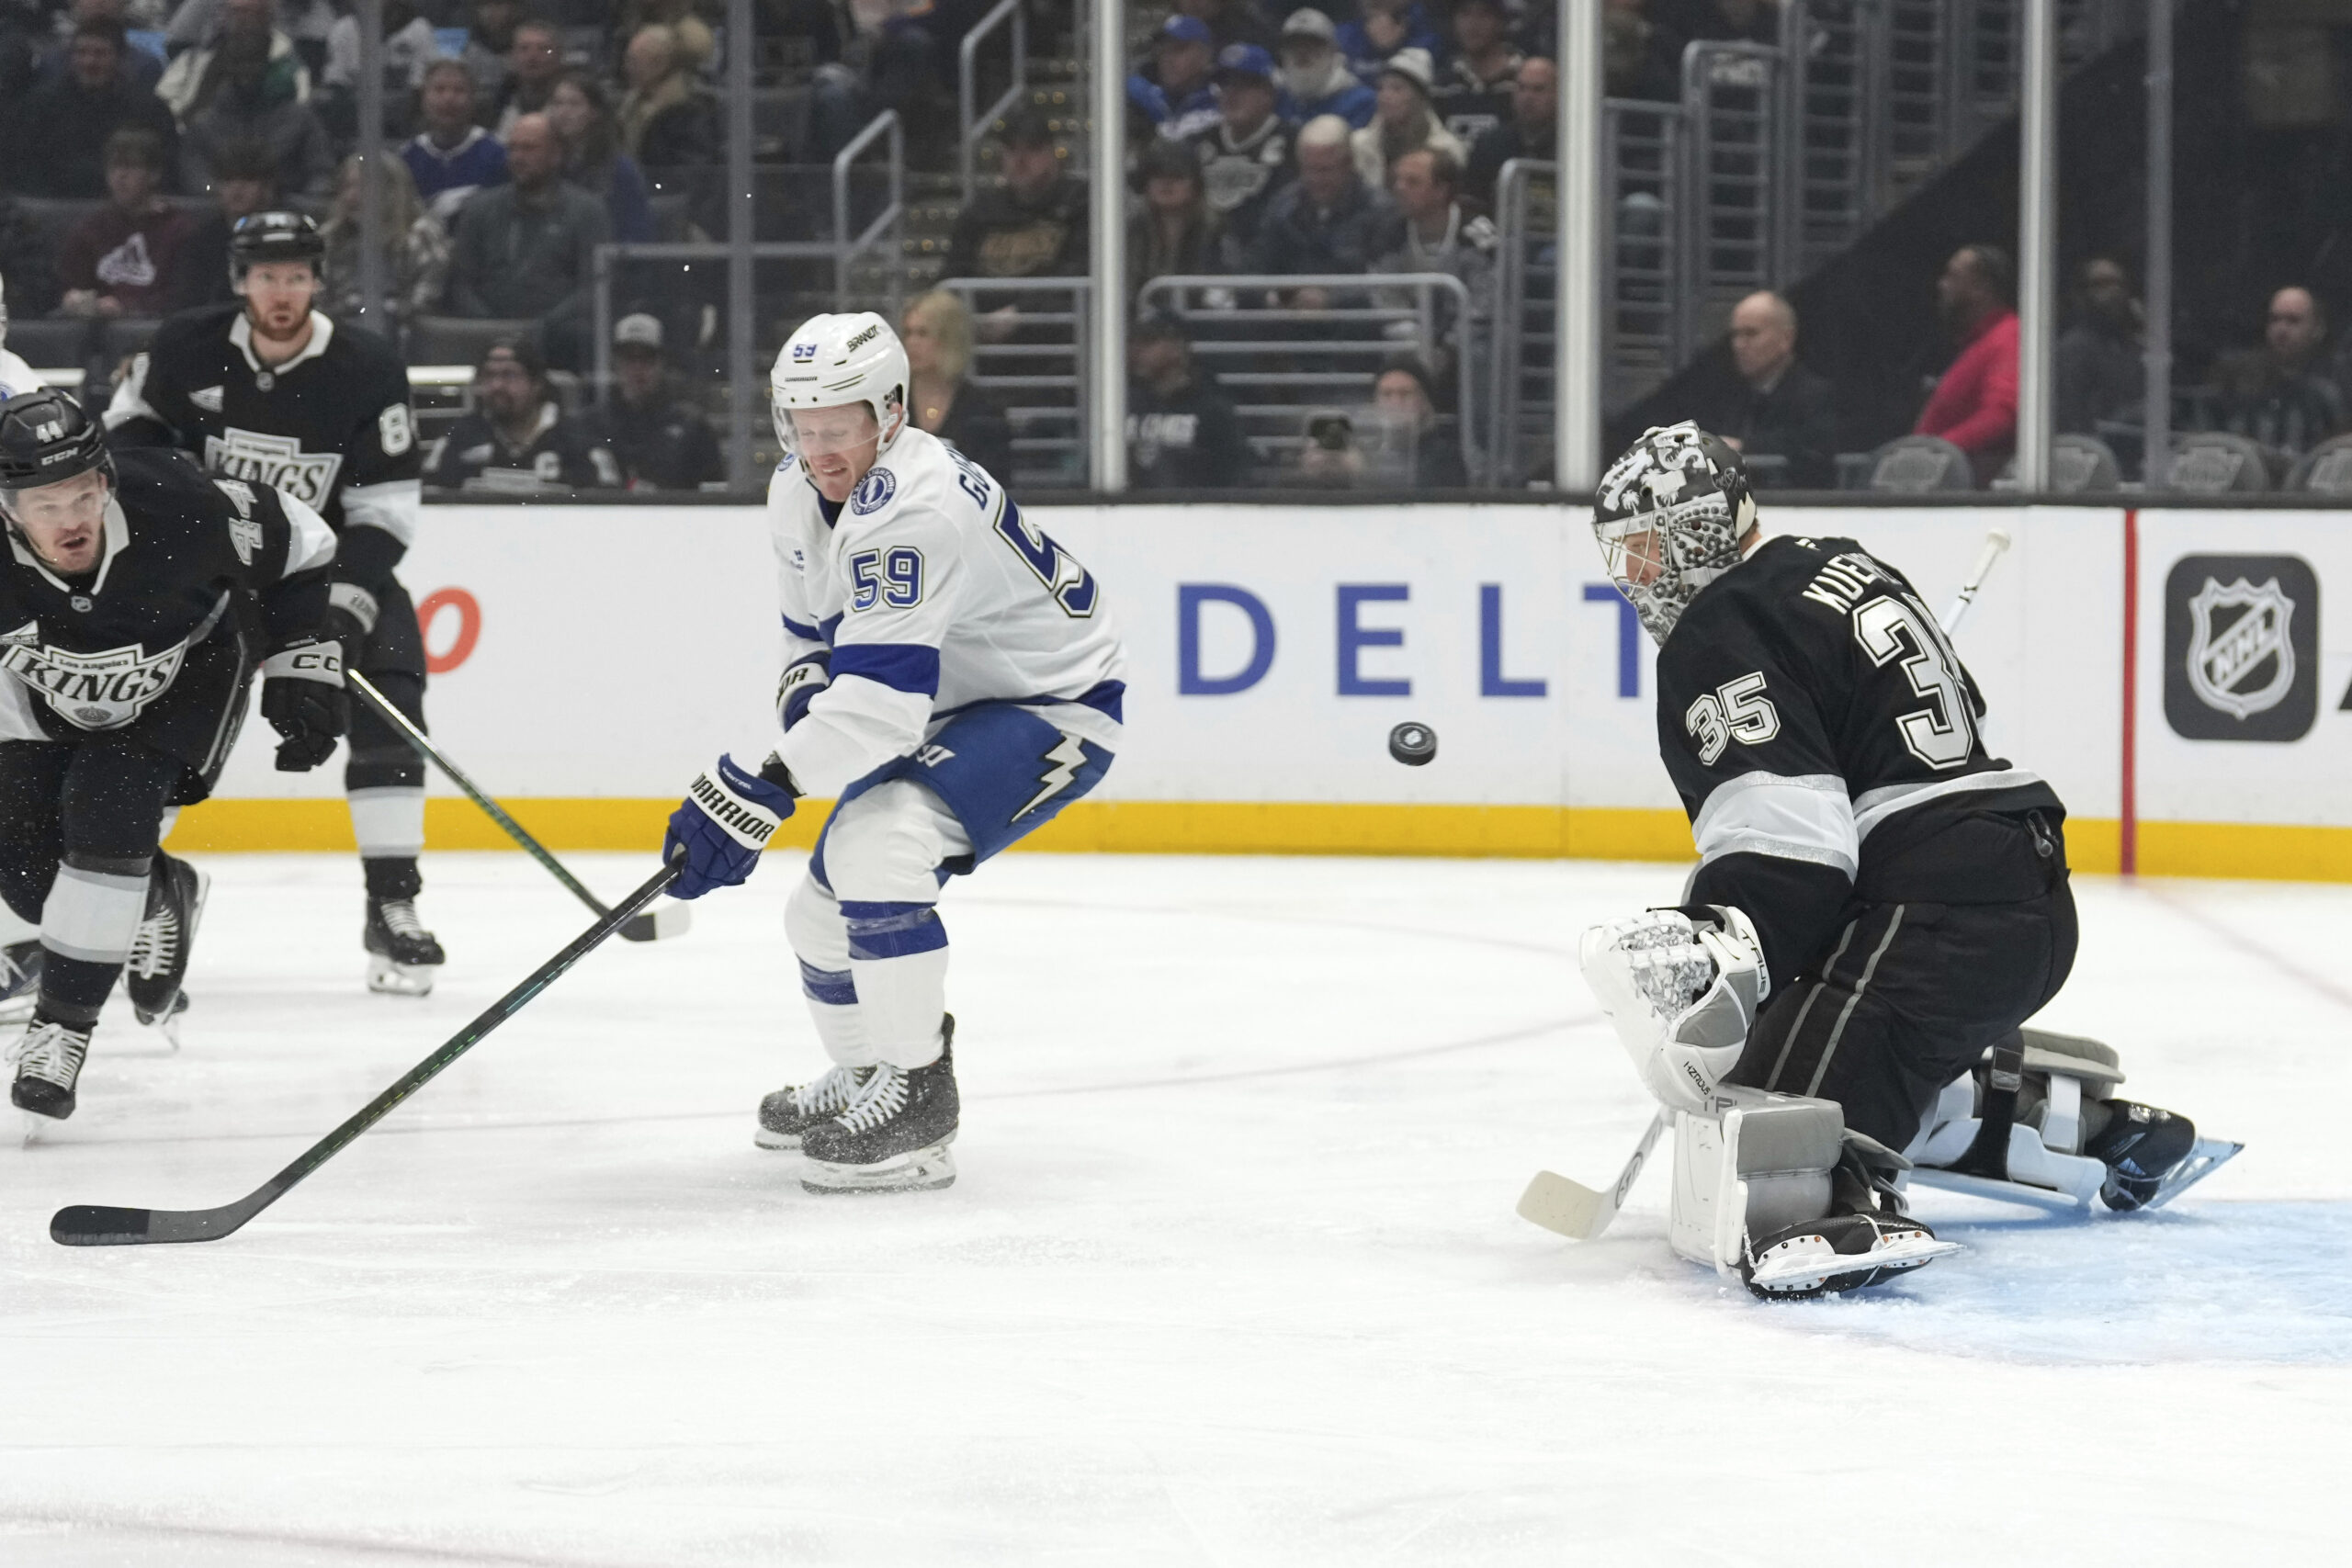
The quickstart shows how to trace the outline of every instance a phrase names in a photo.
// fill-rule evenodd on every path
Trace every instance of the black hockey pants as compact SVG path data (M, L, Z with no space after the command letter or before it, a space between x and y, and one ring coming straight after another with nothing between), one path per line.
M72 742L0 742L0 897L24 920L41 924L62 863L68 870L68 902L98 902L133 880L147 883L157 853L162 814L186 771L182 762L128 738L99 738ZM122 967L123 953L93 948L62 952L47 942L40 1001L44 1014L84 1026L95 1021ZM70 931L86 923L70 908L57 923Z
M1769 1001L1731 1081L1748 1087L1835 1100L1842 1106L1846 1125L1899 1152L1908 1145L1940 1089L2056 995L2071 970L2077 943L2076 918L2056 828L2043 823L2040 829L2058 844L2040 896L2007 903L1856 902L1827 958Z

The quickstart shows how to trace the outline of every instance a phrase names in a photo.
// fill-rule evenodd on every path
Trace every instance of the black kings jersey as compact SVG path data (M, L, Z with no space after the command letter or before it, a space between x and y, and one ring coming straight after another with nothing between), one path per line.
M0 740L72 740L87 735L127 732L205 775L216 771L242 716L243 687L266 654L322 636L335 540L315 511L265 486L209 479L178 452L136 448L118 455L118 488L106 511L101 562L89 573L62 578L48 568L12 526L0 572Z
M311 340L300 354L275 367L265 367L252 353L250 325L241 302L185 312L165 321L114 396L105 421L118 446L164 444L188 451L210 475L277 488L319 512L339 536L372 526L380 536L349 537L339 553L336 578L373 586L388 575L414 537L421 501L421 465L405 367L383 340L312 312Z
M2041 812L2052 833L2064 811L2039 777L1988 754L1981 735L1984 701L1928 608L1905 577L1849 538L1770 537L1693 599L1659 653L1657 718L1662 756L1691 821L1701 861L1691 901L1738 906L1758 924L1776 987L1817 962L1848 899L1984 904L2030 897L2040 890L2039 869L1984 863L1964 825L1973 814Z

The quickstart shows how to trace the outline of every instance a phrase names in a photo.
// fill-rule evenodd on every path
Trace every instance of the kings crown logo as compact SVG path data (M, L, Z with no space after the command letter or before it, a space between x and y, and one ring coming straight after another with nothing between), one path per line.
M2292 741L2307 734L2316 716L2318 585L2312 566L2296 557L2186 557L2170 570L2166 586L2165 712L2172 728L2188 739Z

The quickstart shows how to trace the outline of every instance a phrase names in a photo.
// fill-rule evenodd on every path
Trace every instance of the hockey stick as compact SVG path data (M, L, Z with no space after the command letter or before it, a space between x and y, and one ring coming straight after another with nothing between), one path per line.
M1668 1112L1661 1109L1654 1117L1638 1145L1612 1187L1604 1192L1592 1190L1547 1170L1540 1170L1531 1180L1517 1206L1517 1213L1532 1223L1573 1239L1590 1240L1600 1235L1611 1222L1632 1189L1668 1122Z
M2012 543L2012 536L2006 528L1996 526L1989 530L1984 549L1969 580L1963 584L1941 622L1941 628L1948 637L1955 633L1996 562Z
M346 682L423 757L439 768L455 784L577 897L601 918L611 911L561 864L560 861L485 793L358 671L346 671ZM646 942L683 934L691 925L691 910L686 905L673 903L658 911L638 915L622 926L617 933L627 942Z
M667 888L677 874L676 867L665 864L656 874L417 1066L255 1190L237 1201L211 1209L182 1211L73 1204L55 1213L50 1224L52 1240L65 1246L110 1246L209 1241L231 1235L296 1186L515 1013Z

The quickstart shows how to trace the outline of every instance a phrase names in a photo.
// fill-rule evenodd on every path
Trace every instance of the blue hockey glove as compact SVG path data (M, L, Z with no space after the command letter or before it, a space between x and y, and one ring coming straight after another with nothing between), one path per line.
M810 704L830 683L830 651L821 651L805 657L787 667L780 681L776 695L778 716L782 728L787 731L805 716Z
M664 862L682 863L682 869L668 892L677 899L693 899L716 888L741 885L757 866L759 854L782 821L793 814L797 797L790 786L774 780L783 775L779 765L754 774L742 769L729 756L722 756L716 767L695 778L683 805L671 817L663 848Z

